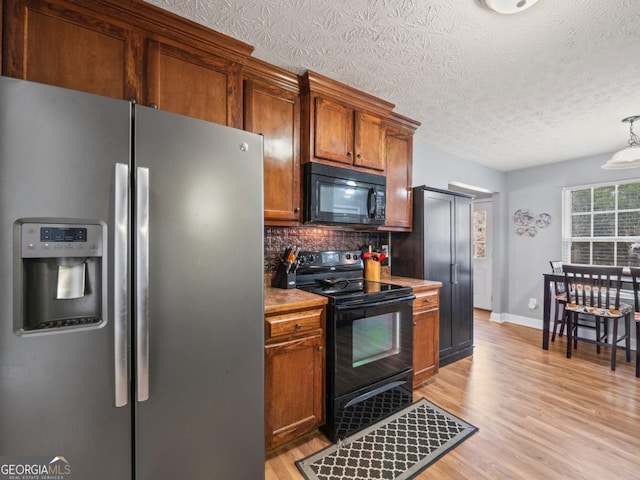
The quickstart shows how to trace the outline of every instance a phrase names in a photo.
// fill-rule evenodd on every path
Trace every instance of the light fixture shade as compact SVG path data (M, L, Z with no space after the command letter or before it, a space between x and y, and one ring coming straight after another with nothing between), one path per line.
M480 0L480 2L490 9L498 13L507 14L511 14L520 12L525 10L534 4L539 0Z
M640 167L640 145L634 145L623 149L614 154L611 159L606 162L601 168L606 169L623 169Z

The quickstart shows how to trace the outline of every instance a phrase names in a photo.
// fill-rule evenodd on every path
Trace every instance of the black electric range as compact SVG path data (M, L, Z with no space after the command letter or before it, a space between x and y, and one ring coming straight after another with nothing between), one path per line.
M326 320L326 423L320 428L331 442L338 441L411 404L412 400L413 320L412 304L415 298L412 288L364 279L364 263L359 250L345 251L300 252L296 274L296 288L327 297L329 301Z

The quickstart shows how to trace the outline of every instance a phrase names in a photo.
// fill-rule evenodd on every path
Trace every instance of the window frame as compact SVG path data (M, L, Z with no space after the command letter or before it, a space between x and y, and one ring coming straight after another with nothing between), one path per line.
M612 254L613 266L620 266L627 267L640 265L635 263L631 265L631 256L627 254L627 264L617 265L619 259L618 250L619 244L640 243L640 223L639 221L637 235L618 235L618 217L619 213L636 212L640 213L640 200L637 207L621 209L618 204L619 198L618 192L621 185L638 184L640 189L640 178L573 186L562 188L562 263L572 263L586 265L612 265L608 263L594 263L594 244L603 243L614 243L614 249ZM596 189L614 187L615 191L614 209L600 210L595 208L594 193ZM597 222L593 221L595 215L609 214L614 214L614 223L615 230L614 235L596 235L594 231ZM573 212L572 193L577 191L590 189L590 210L583 212ZM573 218L577 215L591 216L589 236L573 236ZM582 263L572 262L572 243L589 243L589 263Z

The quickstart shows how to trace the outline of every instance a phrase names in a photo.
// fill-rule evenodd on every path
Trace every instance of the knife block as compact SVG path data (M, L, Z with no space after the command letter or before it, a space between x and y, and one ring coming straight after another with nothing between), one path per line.
M288 289L296 288L296 272L291 272L287 273L287 266L284 262L280 263L275 276L272 283L272 286L277 288Z

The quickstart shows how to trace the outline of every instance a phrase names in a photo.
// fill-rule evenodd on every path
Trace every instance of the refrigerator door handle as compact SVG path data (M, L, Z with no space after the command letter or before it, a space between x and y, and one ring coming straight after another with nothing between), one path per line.
M115 202L114 206L115 218L114 241L114 343L115 377L115 407L122 407L127 405L129 397L127 335L128 311L127 307L128 289L128 278L127 274L129 222L128 212L129 202L129 167L125 164L118 163L115 167Z
M149 168L136 167L136 249L135 253L136 257L136 362L137 400L141 402L149 399Z

